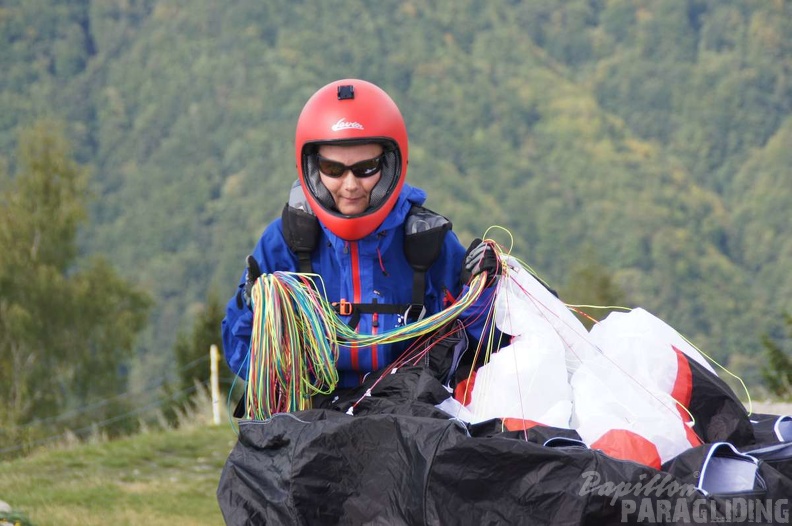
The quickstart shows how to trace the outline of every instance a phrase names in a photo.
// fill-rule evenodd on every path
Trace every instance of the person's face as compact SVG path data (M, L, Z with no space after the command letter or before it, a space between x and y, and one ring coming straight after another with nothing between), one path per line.
M370 193L381 177L381 169L367 177L357 177L348 168L338 177L332 177L322 171L320 162L320 173L321 181L331 194L339 212L346 215L355 215L364 212L370 204ZM351 166L361 162L377 158L382 155L383 149L380 144L370 143L369 144L347 145L320 145L318 152L319 156L325 160L337 162L347 166Z

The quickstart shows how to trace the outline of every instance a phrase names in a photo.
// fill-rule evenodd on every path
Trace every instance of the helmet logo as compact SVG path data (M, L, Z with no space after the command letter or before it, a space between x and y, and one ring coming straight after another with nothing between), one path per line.
M341 118L331 127L332 131L338 131L348 129L358 129L363 130L364 128L360 123L356 122L348 122L343 118Z

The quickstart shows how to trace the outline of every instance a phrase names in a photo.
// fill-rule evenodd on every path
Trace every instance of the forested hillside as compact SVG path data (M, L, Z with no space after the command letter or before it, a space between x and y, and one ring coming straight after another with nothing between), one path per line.
M792 186L792 5L786 0L490 0L341 0L332 2L284 0L7 0L0 5L0 160L13 169L18 132L43 116L63 118L79 162L92 168L92 221L80 234L85 254L101 254L157 301L148 327L139 343L133 378L138 384L173 365L172 345L211 290L230 297L249 251L266 223L279 213L294 177L293 128L302 105L317 88L337 78L361 77L386 88L403 110L410 134L410 181L429 191L428 206L450 217L464 245L496 223L514 235L514 252L552 284L561 288L584 257L603 265L633 306L642 306L669 322L707 353L755 379L761 334L777 330L780 313L792 310L792 236L789 232Z

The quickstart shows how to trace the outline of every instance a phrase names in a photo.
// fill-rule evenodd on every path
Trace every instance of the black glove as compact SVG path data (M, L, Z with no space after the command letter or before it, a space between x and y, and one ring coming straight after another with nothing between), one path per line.
M483 272L487 272L488 278L487 287L491 286L494 282L496 276L500 274L501 269L497 255L491 244L483 242L480 238L476 238L470 245L466 252L462 274L462 283L468 283L474 277Z
M241 290L242 300L247 307L252 308L252 290L255 283L262 274L259 266L255 258L251 254L246 258L247 266L244 288Z

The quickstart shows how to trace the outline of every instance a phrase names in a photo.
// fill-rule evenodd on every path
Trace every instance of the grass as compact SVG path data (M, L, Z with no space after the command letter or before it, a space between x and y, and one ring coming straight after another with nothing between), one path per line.
M0 499L8 503L14 511L23 513L34 526L56 526L129 525L166 526L220 525L224 523L215 495L220 475L227 456L236 441L236 434L228 422L213 427L202 422L177 429L149 431L130 437L98 443L45 449L26 457L0 463Z

